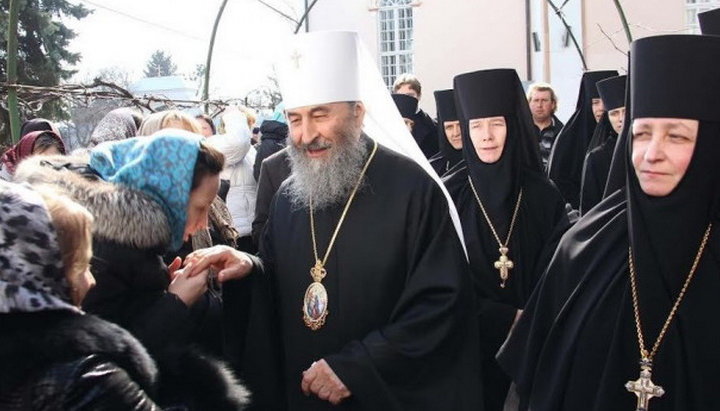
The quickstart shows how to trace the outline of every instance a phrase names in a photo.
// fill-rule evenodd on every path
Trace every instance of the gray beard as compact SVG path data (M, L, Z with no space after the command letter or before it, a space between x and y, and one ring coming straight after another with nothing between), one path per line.
M357 131L351 128L347 128L341 134L332 148L329 157L322 159L310 159L303 149L295 146L292 142L288 141L288 152L292 169L289 186L287 190L292 204L295 209L309 208L311 197L313 201L313 209L318 210L347 201L359 178L367 157L368 149L364 141L355 137Z

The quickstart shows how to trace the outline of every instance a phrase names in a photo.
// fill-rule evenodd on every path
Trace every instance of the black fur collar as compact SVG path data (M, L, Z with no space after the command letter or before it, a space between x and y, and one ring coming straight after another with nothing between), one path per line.
M97 354L121 367L147 392L153 392L158 372L155 364L141 344L128 332L116 325L94 316L75 313L68 311L57 310L31 313L22 313L0 314L0 378L0 393L22 382L30 375L54 363L74 361L88 355Z

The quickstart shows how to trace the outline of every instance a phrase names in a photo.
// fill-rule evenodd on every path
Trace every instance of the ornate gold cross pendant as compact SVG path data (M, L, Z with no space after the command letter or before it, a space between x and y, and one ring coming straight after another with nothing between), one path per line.
M509 250L507 247L502 247L498 250L501 254L498 260L494 263L494 267L499 271L501 282L500 284L501 288L505 288L505 283L509 276L509 270L514 268L514 262L507 257Z

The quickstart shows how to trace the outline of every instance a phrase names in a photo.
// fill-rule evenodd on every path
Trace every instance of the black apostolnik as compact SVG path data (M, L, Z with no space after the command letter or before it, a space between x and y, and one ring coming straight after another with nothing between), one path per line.
M568 224L564 201L558 191L542 172L537 143L527 102L516 72L510 68L474 72L456 76L454 83L458 113L461 123L465 166L448 175L444 181L456 204L461 221L478 303L477 312L481 342L482 368L486 410L501 410L509 384L509 378L499 369L494 356L509 332L518 310L524 307L536 284L539 272L550 257L546 251L551 251ZM503 116L507 124L507 138L500 159L492 164L482 163L470 136L469 119ZM520 191L522 195L513 230L507 247L513 266L503 288L499 271L495 266L500 257L498 241L488 223L473 190L473 186L501 242L506 241Z
M638 309L646 350L651 350L685 282L708 225L715 223L693 279L652 360L652 383L663 388L664 394L649 400L650 411L720 409L717 388L720 384L720 358L717 354L720 343L720 325L718 321L720 284L720 244L716 231L720 199L720 169L716 166L720 150L720 72L716 63L720 57L720 38L697 36L660 36L638 40L632 45L630 76L631 100L629 106L632 120L644 118L674 118L699 120L698 136L687 171L673 191L664 196L649 196L642 190L631 161L633 138L623 133L624 149L619 154L625 162L626 184L605 199L578 222L563 238L524 314L498 357L517 385L522 409L545 410L630 410L639 405L638 396L625 386L640 377L640 346L636 327L627 250L632 247L638 298Z

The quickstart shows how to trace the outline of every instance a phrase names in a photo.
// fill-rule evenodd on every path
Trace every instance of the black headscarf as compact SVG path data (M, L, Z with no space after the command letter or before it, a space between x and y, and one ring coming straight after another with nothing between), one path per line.
M398 110L403 118L411 119L414 114L416 113L418 105L418 99L404 94L392 94L392 98Z
M640 313L646 348L651 349L687 276L708 223L720 224L720 169L716 164L720 149L720 71L715 63L720 57L720 37L672 35L646 38L633 42L630 72L630 118L679 118L699 120L698 136L689 166L678 186L665 197L650 197L643 192L631 164L632 136L626 132L621 155L625 162L625 186L605 199L566 234L525 312L499 356L500 362L516 381L523 405L539 411L546 410L588 409L592 410L633 409L637 398L625 389L624 383L639 377L639 350L628 271L628 246L632 247L635 263ZM720 409L720 400L716 394L720 379L720 358L717 354L720 330L716 315L720 308L720 238L714 227L693 280L654 360L653 383L663 386L666 395L649 403L655 411L683 409Z
M451 168L463 159L462 149L458 150L453 147L448 140L445 131L444 122L449 121L455 121L459 120L455 105L455 95L453 89L435 91L434 94L436 103L438 124L438 140L440 152L439 153L448 167Z
M583 165L586 153L597 124L592 111L592 99L600 97L596 85L599 80L618 75L617 71L592 71L583 74L575 112L570 118L556 139L548 162L548 175L556 184L567 201L576 209L578 209Z
M700 13L697 15L700 28L702 34L707 35L720 35L720 8L711 10Z

